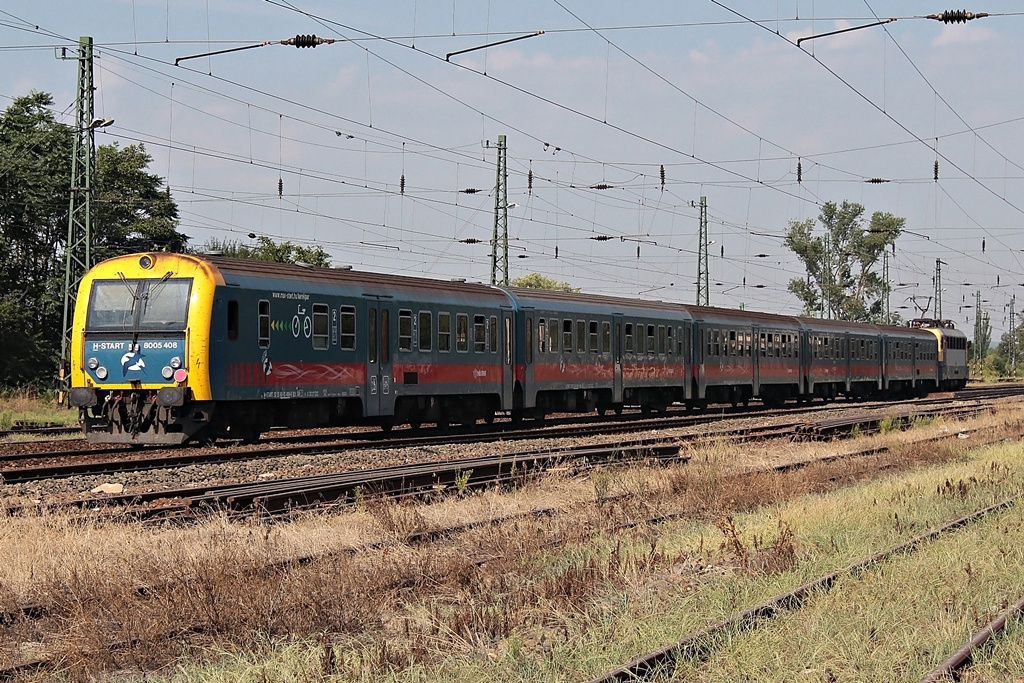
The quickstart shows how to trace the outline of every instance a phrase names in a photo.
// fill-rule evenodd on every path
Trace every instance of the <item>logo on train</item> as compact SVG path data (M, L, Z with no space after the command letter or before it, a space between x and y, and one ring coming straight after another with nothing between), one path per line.
M144 370L146 366L141 351L132 351L121 356L121 361L123 376L127 376L129 371L140 371Z

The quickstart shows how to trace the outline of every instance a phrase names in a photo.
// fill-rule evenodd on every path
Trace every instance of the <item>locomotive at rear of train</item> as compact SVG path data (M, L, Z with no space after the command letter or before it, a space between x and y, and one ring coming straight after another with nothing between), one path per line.
M274 426L301 427L368 424L381 426L489 422L500 412L517 420L556 412L621 411L626 406L656 413L675 403L697 408L719 402L778 405L787 400L920 394L963 386L966 381L966 337L950 325L932 321L909 327L886 327L602 296L486 286L479 284L179 254L149 253L113 258L95 266L82 281L75 318L70 401L80 409L87 437L97 443L170 444L221 438L252 440Z

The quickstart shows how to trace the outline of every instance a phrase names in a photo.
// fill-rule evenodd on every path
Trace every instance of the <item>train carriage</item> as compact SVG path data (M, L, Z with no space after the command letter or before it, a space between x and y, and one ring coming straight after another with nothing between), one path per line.
M558 411L621 411L624 405L636 405L645 411L662 410L674 402L684 402L689 396L688 351L691 320L685 310L676 305L656 301L646 302L611 297L518 288L509 288L522 317L524 330L523 409L536 414Z
M937 365L937 338L924 330L907 327L880 326L882 346L883 374L883 389L891 395L925 394L937 387L938 372Z
M880 329L874 325L824 319L801 318L807 350L804 374L807 393L812 396L831 399L841 395L856 397L864 397L876 394L883 389Z
M694 358L697 393L696 399L702 404L709 402L747 403L750 398L757 397L767 404L778 405L787 399L799 397L801 390L800 367L800 326L797 320L791 317L709 307L685 306L694 318Z
M487 286L222 258L156 253L114 258L94 267L82 282L73 353L71 402L85 410L85 428L93 440L135 443L183 443L192 439L224 437L252 439L273 425L305 426L369 423L390 427L395 422L487 419L511 405L513 381L511 357L512 302L504 292Z

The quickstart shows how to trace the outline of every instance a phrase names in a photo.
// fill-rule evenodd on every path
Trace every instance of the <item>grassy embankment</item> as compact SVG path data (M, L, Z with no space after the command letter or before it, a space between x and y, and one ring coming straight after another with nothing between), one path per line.
M0 608L14 601L43 600L54 605L52 618L19 623L0 634L0 652L22 657L42 653L62 659L66 680L145 667L148 681L344 681L580 680L588 678L838 568L1022 490L1024 454L1018 442L969 451L956 438L938 445L899 445L902 439L941 431L942 421L904 433L856 438L857 447L885 441L897 445L891 454L804 469L792 475L736 474L728 467L735 447L712 443L695 449L690 465L660 468L615 468L580 478L547 478L516 491L446 498L430 506L368 501L352 513L304 515L269 527L220 519L195 527L142 527L53 515L11 520L0 540ZM918 550L849 577L797 610L717 644L707 662L681 662L679 674L688 680L916 681L1001 609L1024 595L1023 505L952 532ZM406 533L471 518L485 519L573 500L557 515L496 524L421 547L400 542ZM983 660L972 680L986 681L1024 675L1020 628ZM1020 433L1013 414L980 422L988 438ZM270 560L333 551L310 565L266 569ZM677 512L686 516L660 524L620 528L625 523ZM350 554L340 548L383 538L384 547ZM834 450L848 442L795 448ZM111 651L110 643L132 643Z

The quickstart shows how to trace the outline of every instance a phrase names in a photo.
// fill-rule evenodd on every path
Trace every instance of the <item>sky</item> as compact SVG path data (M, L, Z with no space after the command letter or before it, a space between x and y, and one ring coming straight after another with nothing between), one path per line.
M942 315L971 331L978 291L996 339L1008 328L1010 307L1024 309L1024 13L1016 0L990 0L964 9L990 16L952 24L923 17L949 8L920 0L776 0L601 1L563 0L397 0L380 4L310 0L107 0L23 3L0 0L0 107L34 90L51 93L59 120L74 125L77 69L75 56L80 35L94 39L95 114L115 121L95 134L97 144L143 144L180 208L182 230L197 248L213 240L252 243L250 234L325 249L336 266L445 279L489 280L499 136L506 137L510 277L538 272L593 293L692 303L696 300L699 204L707 198L711 304L793 315L802 307L786 286L806 271L781 240L791 222L817 218L823 203L848 201L907 219L890 261L891 308L905 318L935 313L933 276L941 259ZM335 41L303 49L279 43L301 33Z

